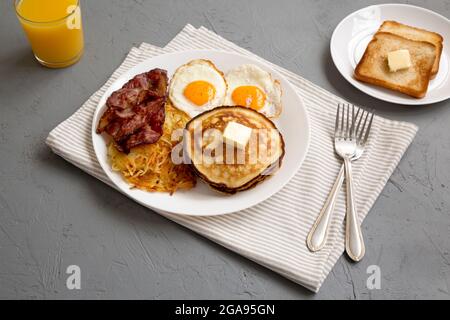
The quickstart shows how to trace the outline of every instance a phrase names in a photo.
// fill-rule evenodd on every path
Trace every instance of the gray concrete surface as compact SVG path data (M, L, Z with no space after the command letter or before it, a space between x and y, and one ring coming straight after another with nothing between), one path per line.
M367 5L386 1L325 0L315 1L205 1L83 0L82 5L86 42L85 56L76 66L61 70L51 70L40 67L35 61L9 1L0 2L0 178L0 298L12 299L137 298L160 299L170 298L265 299L381 299L450 298L450 293L450 169L450 101L426 107L399 107L375 100L357 91L338 74L330 59L329 42L334 27L347 14ZM123 59L130 47L145 41L163 47L187 23L206 27L273 62L282 65L331 91L359 104L374 107L382 116L416 123L422 129L364 224L368 255L362 263L355 265L342 257L317 295L253 263L210 242L138 205L51 153L43 142L50 130L73 113L107 78ZM417 0L405 2L429 8L450 18L450 0ZM81 266L81 290L69 291L66 287L66 267L72 264ZM381 290L369 291L366 287L366 267L380 265L382 277Z

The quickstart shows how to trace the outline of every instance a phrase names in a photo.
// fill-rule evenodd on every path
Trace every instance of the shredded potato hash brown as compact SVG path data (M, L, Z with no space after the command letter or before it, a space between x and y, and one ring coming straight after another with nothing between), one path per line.
M139 146L132 149L128 155L117 150L113 142L108 146L108 154L113 170L120 172L129 184L134 187L151 192L168 192L171 194L180 189L190 189L194 187L197 179L186 164L174 165L171 159L171 154L172 148L180 141L171 141L172 132L177 129L183 129L189 120L188 116L182 112L176 109L168 102L165 107L166 116L163 129L163 134L159 140L153 144Z

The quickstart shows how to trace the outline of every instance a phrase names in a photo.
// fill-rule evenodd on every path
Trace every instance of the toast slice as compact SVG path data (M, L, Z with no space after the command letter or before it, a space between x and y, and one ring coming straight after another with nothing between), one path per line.
M438 73L440 65L442 50L443 52L443 37L437 33L428 31L423 29L416 28L393 21L385 21L381 26L377 32L386 32L395 34L411 40L428 42L436 46L436 59L432 71L432 75L433 77Z
M436 59L436 47L430 43L410 40L394 34L380 32L375 35L373 39L369 44L361 60L355 70L355 78L361 81L383 87L409 95L416 98L423 98L427 92L433 66ZM412 66L408 69L392 72L390 72L387 59L389 52L405 49L410 51Z

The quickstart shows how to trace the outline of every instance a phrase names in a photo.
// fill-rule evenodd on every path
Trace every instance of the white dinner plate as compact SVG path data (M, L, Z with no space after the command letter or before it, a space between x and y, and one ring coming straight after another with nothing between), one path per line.
M353 85L360 90L373 97L396 104L411 105L423 105L435 103L446 100L450 98L450 76L449 71L450 53L448 45L450 40L450 22L447 18L429 10L411 5L397 4L385 4L381 5L374 5L355 12L346 17L336 28L331 39L331 52L332 58L339 72ZM392 20L412 26L439 33L444 37L444 45L439 72L435 79L431 80L426 98L418 99L356 80L353 75L356 67L363 55L367 46L382 23L387 20Z
M197 50L165 54L144 61L127 72L116 80L106 92L100 100L93 118L92 129L92 141L99 163L107 175L122 192L139 203L149 208L177 214L197 216L205 216L225 214L240 211L255 205L269 198L285 186L300 168L308 149L310 138L310 128L307 113L301 98L297 94L291 84L281 75L270 67L255 60L241 55L213 50ZM230 196L221 194L211 189L199 180L195 188L187 191L178 191L172 195L165 193L152 193L136 189L131 189L119 173L113 171L107 157L107 144L109 139L106 134L98 135L95 131L99 119L106 107L105 102L112 92L122 87L124 83L136 75L150 70L154 68L161 68L167 70L170 78L178 67L194 59L206 59L210 60L225 73L232 68L244 64L255 64L271 73L274 77L280 81L283 91L283 113L275 123L283 135L285 142L285 155L281 168L276 174L253 189Z

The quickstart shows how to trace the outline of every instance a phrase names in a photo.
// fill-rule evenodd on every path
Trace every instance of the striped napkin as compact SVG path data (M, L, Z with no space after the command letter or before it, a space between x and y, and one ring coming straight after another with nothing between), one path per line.
M336 206L326 247L319 253L310 253L306 246L307 235L318 215L340 169L341 163L335 155L332 140L337 102L344 101L301 77L278 66L272 64L237 46L203 27L197 29L188 24L164 49L144 43L138 48L132 48L125 60L102 88L92 95L77 112L50 132L46 142L54 152L78 167L113 187L97 161L91 141L91 121L98 101L110 85L123 73L143 60L169 52L193 49L216 49L248 55L270 65L288 79L296 88L298 94L304 99L310 119L312 138L307 157L301 169L285 188L271 198L249 209L229 215L209 217L188 217L159 212L164 216L247 258L252 260L317 293L334 265L344 251L344 232L345 200L342 192ZM356 201L361 221L365 218L417 132L417 126L408 123L392 121L377 116L374 121L371 137L365 154L354 166L355 183L357 190Z

